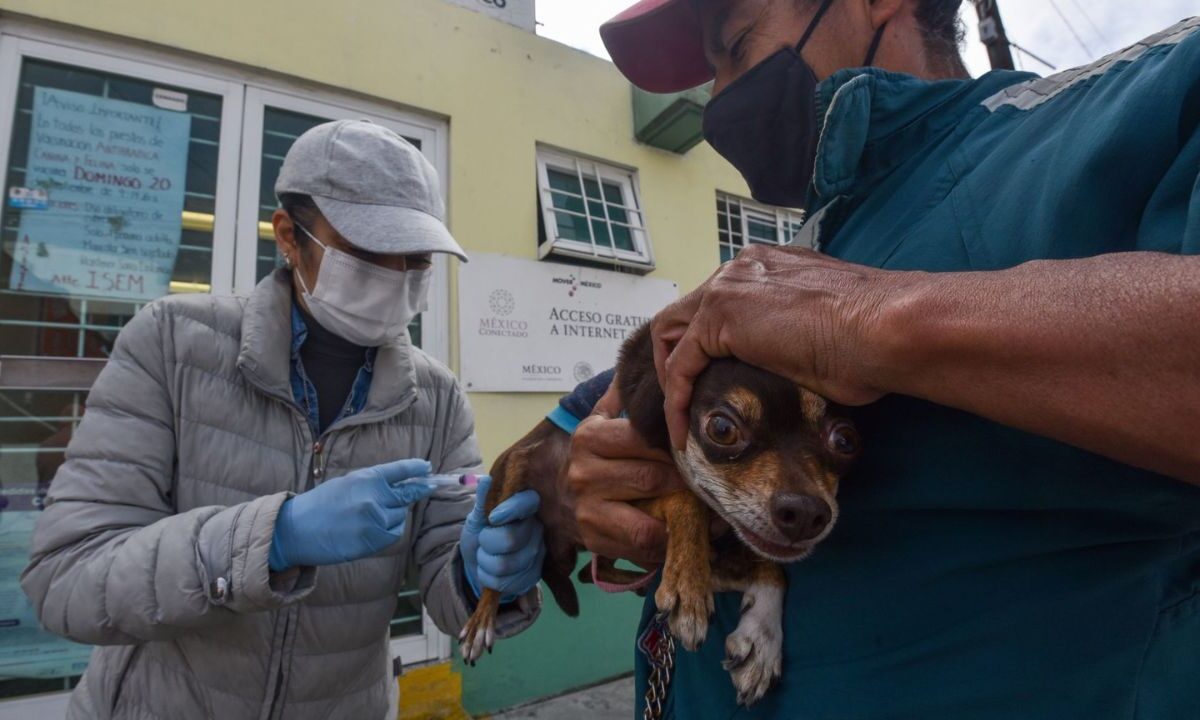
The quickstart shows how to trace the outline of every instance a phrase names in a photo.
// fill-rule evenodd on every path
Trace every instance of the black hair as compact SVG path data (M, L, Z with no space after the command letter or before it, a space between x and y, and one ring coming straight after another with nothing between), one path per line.
M925 47L936 61L949 65L962 66L960 51L965 38L966 29L958 14L963 0L920 0L916 13L916 18L921 28Z
M295 223L299 223L311 231L316 219L321 218L321 212L310 195L299 193L281 193L278 198L281 207ZM294 233L298 248L304 253L310 243L308 236L303 232Z
M915 16L920 28L925 48L934 64L949 75L967 75L960 53L965 37L966 29L959 16L959 10L964 0L919 0ZM821 0L801 0L809 4L816 4Z

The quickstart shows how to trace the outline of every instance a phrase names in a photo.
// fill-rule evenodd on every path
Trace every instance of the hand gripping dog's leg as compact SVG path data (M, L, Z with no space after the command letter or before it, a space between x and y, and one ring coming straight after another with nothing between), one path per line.
M709 510L698 497L689 491L682 491L658 500L656 511L667 524L668 546L662 581L654 597L659 610L668 614L668 623L673 634L689 650L696 650L707 636L708 622L714 608L710 561Z
M490 588L482 588L475 610L459 634L460 648L464 661L469 665L473 665L485 651L490 651L495 641L495 624L500 602L500 593ZM511 451L502 455L493 467L491 485L484 502L484 518L500 504L525 488L525 453L521 451Z

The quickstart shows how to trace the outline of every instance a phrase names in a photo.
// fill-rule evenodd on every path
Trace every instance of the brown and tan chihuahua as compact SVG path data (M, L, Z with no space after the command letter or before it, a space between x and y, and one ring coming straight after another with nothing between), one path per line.
M648 326L644 326L621 347L616 376L620 398L633 427L650 445L671 452L689 489L639 504L642 510L667 523L668 547L655 602L667 617L671 633L689 650L697 649L706 637L715 591L743 591L742 615L736 630L726 638L726 667L731 673L740 704L749 705L761 698L780 675L782 662L782 622L785 576L779 564L803 559L829 534L838 516L836 494L839 480L860 448L857 432L838 407L776 375L732 359L715 360L695 382L690 411L691 423L685 451L672 450L663 409L663 394L656 375ZM570 578L580 549L556 527L569 458L570 436L545 419L498 458L491 470L493 480L484 510L489 511L515 493L531 487L540 493L547 551L542 577L558 604L570 617L579 615L578 597ZM475 612L459 636L463 658L472 665L493 642L499 593L485 588ZM742 541L714 553L710 529L714 512ZM639 575L616 567L611 560L597 558L599 580L627 584ZM580 579L590 581L590 567L583 568Z

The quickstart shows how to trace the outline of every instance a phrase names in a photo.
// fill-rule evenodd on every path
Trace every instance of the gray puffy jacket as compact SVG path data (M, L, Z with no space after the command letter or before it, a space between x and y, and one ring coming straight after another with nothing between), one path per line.
M454 636L473 608L456 547L463 521L472 506L471 492L460 487L442 489L411 511L404 539L380 555L347 564L270 574L267 564L276 515L283 500L329 477L398 458L427 457L437 472L454 473L477 468L481 461L465 396L450 372L404 340L379 350L365 410L335 423L316 444L289 388L291 282L281 271L264 280L248 299L199 295L166 297L147 306L122 331L54 480L32 540L31 561L21 580L47 630L98 647L71 703L70 719L381 719L393 714L395 687L387 636L397 594L410 570L418 572L424 606L440 629ZM503 634L513 634L533 622L541 600L535 588L500 617Z

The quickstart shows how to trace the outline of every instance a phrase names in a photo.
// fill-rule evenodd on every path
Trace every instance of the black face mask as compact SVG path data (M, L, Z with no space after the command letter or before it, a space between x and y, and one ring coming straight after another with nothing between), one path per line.
M796 47L780 49L736 80L708 103L703 116L703 133L707 142L743 175L754 199L767 204L794 207L802 206L813 177L819 136L816 106L817 77L799 54L834 0L824 0ZM870 67L882 37L886 22L876 32L864 63Z

